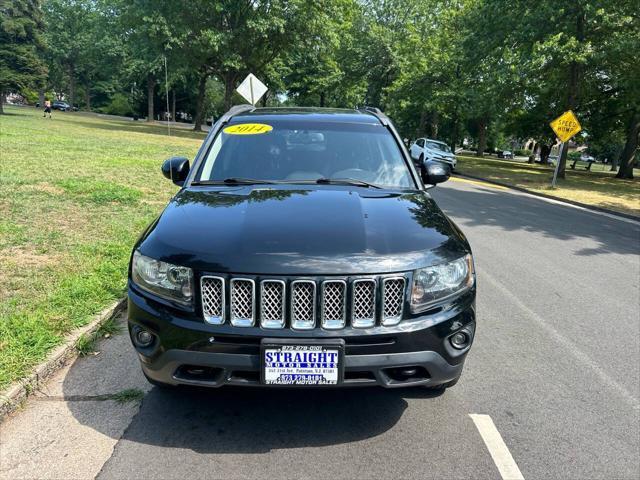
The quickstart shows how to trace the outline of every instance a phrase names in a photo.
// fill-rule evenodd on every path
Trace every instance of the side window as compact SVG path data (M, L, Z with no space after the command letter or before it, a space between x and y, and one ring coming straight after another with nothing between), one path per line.
M418 139L416 143L417 143L419 147L424 147L425 141L424 139Z

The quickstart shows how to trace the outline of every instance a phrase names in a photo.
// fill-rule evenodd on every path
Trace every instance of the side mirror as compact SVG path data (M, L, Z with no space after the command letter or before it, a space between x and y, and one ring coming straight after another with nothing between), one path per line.
M161 169L164 176L173 181L173 183L179 186L182 186L189 172L190 167L188 158L182 157L172 157L164 161Z
M434 185L447 181L450 177L450 168L442 163L434 161L427 161L424 165L424 171L423 180L425 184Z

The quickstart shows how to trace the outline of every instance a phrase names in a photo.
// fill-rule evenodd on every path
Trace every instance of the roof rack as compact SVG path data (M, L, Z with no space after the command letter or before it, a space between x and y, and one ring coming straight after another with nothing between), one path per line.
M256 107L252 105L248 104L242 104L240 105L236 105L231 107L226 113L222 115L219 120L222 123L220 124L228 122L233 116L248 111L253 111Z
M376 117L383 125L387 126L389 123L389 119L379 108L371 106L365 106L357 109L359 111L368 113Z

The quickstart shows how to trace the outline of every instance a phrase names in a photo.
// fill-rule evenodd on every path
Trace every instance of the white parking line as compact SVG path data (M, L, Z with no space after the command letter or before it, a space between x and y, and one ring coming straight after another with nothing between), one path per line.
M502 438L489 415L475 414L469 414L477 428L499 471L503 480L525 480Z

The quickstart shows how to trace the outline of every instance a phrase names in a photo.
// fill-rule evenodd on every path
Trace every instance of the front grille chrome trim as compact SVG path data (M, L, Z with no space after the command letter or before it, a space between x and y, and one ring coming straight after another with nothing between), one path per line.
M256 309L255 280L248 278L237 277L230 280L230 298L230 321L233 326L240 327L252 327L255 323ZM242 285L241 281L250 283L250 291L249 298L237 298L241 295L244 297L248 296L246 292L240 292L236 293L236 288L245 288L243 287L236 287L236 285ZM250 313L244 316L243 313Z
M377 283L375 279L370 278L368 279L357 279L352 282L351 301L351 325L355 328L367 328L375 326L376 312L376 297ZM368 293L365 289L369 289Z
M382 289L382 315L381 324L385 326L394 326L400 323L402 319L404 306L406 279L402 276L396 276L394 277L387 277L383 278ZM399 282L399 286L394 286ZM391 291L392 287L395 290Z
M260 327L267 329L281 329L285 327L286 307L286 283L281 280L268 279L260 281ZM269 293L269 287L277 284L280 287L279 300L276 295L276 299L266 298L268 295L274 295L274 293ZM279 309L279 312L274 315L273 310Z
M347 282L343 280L325 280L322 284L321 307L321 327L329 330L345 328L346 323ZM330 296L336 296L330 290L334 285L341 289L341 299L331 301Z
M316 282L312 280L296 280L291 283L290 305L291 313L291 328L297 330L310 330L316 327ZM303 285L309 285L311 288L311 299L302 297L309 297L308 289L302 291Z
M206 323L213 325L220 325L225 323L225 310L226 306L225 291L225 278L216 276L202 276L200 280L201 301L203 317Z

